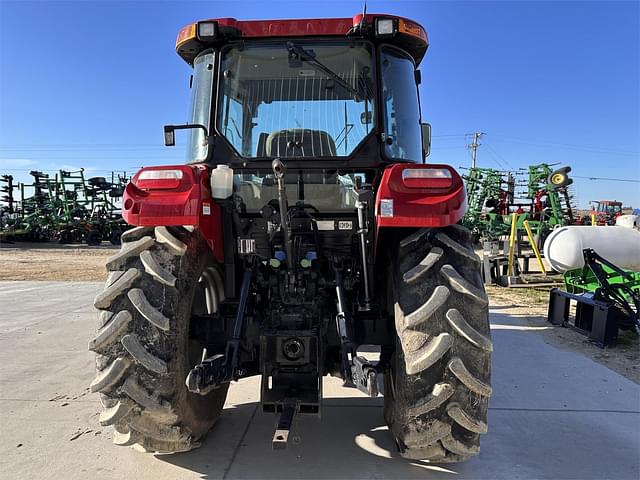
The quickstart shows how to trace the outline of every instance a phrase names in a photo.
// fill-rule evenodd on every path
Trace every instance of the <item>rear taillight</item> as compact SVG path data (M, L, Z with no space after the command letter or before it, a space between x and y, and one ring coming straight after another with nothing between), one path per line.
M138 188L154 190L159 189L173 189L178 187L182 180L184 174L182 170L176 169L150 169L148 170L142 170L134 179L134 183Z
M441 189L450 188L453 183L453 177L451 171L446 168L437 168L422 167L418 168L405 168L402 173L402 180L404 185L409 188L434 189Z

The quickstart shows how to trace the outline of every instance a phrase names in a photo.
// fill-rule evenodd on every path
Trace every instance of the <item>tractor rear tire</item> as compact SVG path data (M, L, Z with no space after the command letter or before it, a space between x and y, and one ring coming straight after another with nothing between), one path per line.
M439 229L421 229L400 242L396 258L392 259L393 271L392 280L393 304L397 336L395 355L385 379L385 418L403 457L442 463L463 461L479 453L480 435L487 432L487 408L491 393L490 378L492 344L489 330L488 303L480 273L480 260L471 248L471 233L460 225Z
M100 393L104 409L99 419L102 426L114 426L114 444L133 445L144 451L166 453L186 451L195 448L220 416L228 389L227 384L203 396L188 392L184 381L192 367L202 360L203 347L193 333L200 330L190 325L191 316L215 313L224 295L222 276L209 248L197 230L192 232L182 227L139 227L122 233L122 249L107 261L108 277L105 288L95 299L94 304L99 311L98 329L88 348L96 353L97 376L90 385L91 392Z

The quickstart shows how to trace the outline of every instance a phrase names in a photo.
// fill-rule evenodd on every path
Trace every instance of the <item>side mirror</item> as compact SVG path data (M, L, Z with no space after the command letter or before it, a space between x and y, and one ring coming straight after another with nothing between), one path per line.
M208 129L204 125L200 124L186 124L182 125L164 125L164 140L165 146L175 146L175 130L195 129L199 129L203 130L204 134L204 142L210 142L211 138L209 136Z
M431 145L431 125L428 123L422 123L421 126L422 140L423 158L426 159L430 155Z
M175 144L175 131L174 127L170 125L166 125L165 127L164 125L164 142L165 146L174 146Z

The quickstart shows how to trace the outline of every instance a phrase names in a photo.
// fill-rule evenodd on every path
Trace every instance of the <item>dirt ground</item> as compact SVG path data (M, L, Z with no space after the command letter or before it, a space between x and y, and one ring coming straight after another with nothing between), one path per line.
M18 243L12 244L0 243L0 280L83 281L102 281L106 279L105 265L107 258L117 252L119 248L106 243L101 246L71 245L62 245L55 243Z
M620 332L618 345L614 348L601 349L590 343L587 338L572 330L553 326L546 321L549 287L531 288L508 288L488 286L487 290L492 307L498 308L501 313L526 319L530 326L541 333L550 344L580 352L635 382L640 384L640 349L638 336L631 332ZM85 281L102 281L106 279L105 261L119 249L107 243L96 248L82 245L65 245L38 243L18 243L14 244L0 244L0 280Z

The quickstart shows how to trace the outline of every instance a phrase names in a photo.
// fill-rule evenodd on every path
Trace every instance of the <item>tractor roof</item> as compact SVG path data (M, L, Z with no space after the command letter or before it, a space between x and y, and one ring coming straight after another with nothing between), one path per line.
M238 20L234 18L209 19L187 25L180 30L176 42L176 52L190 65L196 56L206 48L239 39L307 37L365 37L394 44L406 50L419 65L428 47L428 39L425 29L414 21L401 17L383 14L365 14L358 14L351 18L304 19L254 20Z

